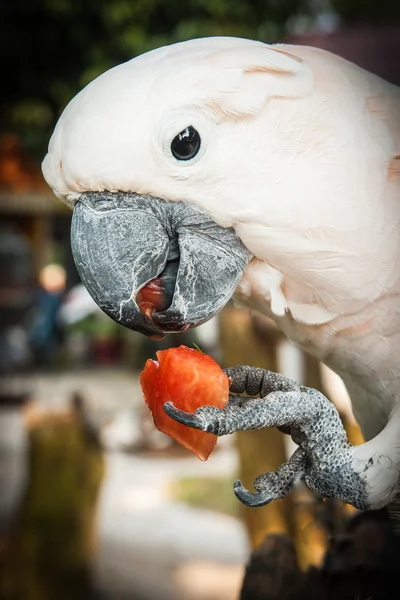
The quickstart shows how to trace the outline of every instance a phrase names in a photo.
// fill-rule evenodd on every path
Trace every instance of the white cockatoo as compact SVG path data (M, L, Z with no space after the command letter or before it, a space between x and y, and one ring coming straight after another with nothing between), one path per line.
M256 479L254 494L235 483L236 496L249 505L260 505L285 495L299 476L322 496L336 496L360 508L379 508L394 500L400 481L400 89L344 60L320 49L222 37L192 40L151 51L104 73L73 98L58 121L42 166L45 178L57 196L73 207L71 240L76 264L85 285L99 306L116 321L155 338L203 323L219 311L234 294L239 302L272 318L289 338L337 372L343 379L351 396L354 412L367 441L358 447L350 447L335 408L323 395L277 375L247 366L230 369L232 397L225 411L203 406L192 416L167 403L164 408L170 416L193 427L223 435L238 430L275 425L290 433L299 446L287 464ZM155 278L164 285L165 298L152 315L141 312L136 301L138 291ZM233 395L246 392L247 400Z

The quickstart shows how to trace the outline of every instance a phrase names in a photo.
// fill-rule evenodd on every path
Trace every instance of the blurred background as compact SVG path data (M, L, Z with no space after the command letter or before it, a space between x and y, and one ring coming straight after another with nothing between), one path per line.
M54 600L89 598L151 600L227 600L283 597L272 584L258 597L256 587L247 597L243 585L245 566L270 533L289 536L300 570L321 566L326 560L330 537L353 513L350 508L320 501L299 485L289 499L260 509L243 509L232 493L233 480L239 476L248 488L259 473L275 469L294 450L291 441L275 430L248 432L220 440L210 459L204 464L155 429L140 392L139 375L145 361L161 348L194 343L225 366L247 363L279 371L323 391L338 406L352 442L362 441L341 380L288 343L271 322L228 305L216 319L194 331L156 343L119 326L99 311L79 281L69 245L71 211L53 196L41 176L40 164L56 121L66 104L79 90L106 69L156 47L194 37L228 35L258 39L267 42L284 41L326 48L400 85L400 5L392 0L77 0L2 0L0 7L0 43L3 66L0 117L0 597L9 600Z

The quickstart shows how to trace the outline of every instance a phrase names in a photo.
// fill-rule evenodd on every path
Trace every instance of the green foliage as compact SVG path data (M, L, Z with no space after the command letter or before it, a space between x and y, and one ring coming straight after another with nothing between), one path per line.
M73 332L80 332L93 339L98 340L109 340L118 338L122 330L122 326L111 319L106 315L102 313L97 313L94 315L89 315L83 319L73 324L66 327L66 331L70 333Z
M310 0L66 0L65 0L14 0L0 3L0 52L7 65L7 76L3 78L2 92L0 96L0 129L17 131L28 149L40 158L44 155L50 135L61 112L70 99L84 86L101 73L119 63L159 46L196 37L219 35L229 35L259 39L268 42L275 42L284 32L287 24L294 15L309 14L314 3Z
M188 478L178 480L171 485L170 494L174 500L186 503L197 508L201 508L218 512L240 518L240 514L241 506L233 492L232 477Z

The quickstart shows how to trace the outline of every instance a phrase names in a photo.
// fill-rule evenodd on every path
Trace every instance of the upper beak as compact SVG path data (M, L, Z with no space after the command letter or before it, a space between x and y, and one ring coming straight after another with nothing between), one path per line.
M195 206L180 202L169 202L156 198L129 193L87 192L82 195L74 208L71 230L71 245L76 266L82 280L99 307L118 323L149 336L160 338L167 332L179 332L203 323L217 313L230 299L251 256L233 229L222 228ZM141 312L136 301L137 294L144 285L158 276L165 285L166 301L163 309L148 316Z

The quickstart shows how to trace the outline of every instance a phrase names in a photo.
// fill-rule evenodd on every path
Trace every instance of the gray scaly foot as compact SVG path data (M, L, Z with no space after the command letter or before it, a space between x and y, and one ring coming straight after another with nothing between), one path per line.
M166 413L177 421L190 427L222 436L245 430L274 426L289 434L299 447L288 461L279 467L275 473L265 473L254 481L255 493L250 492L244 488L240 481L235 481L234 490L238 498L247 506L261 506L287 495L296 481L302 479L310 489L324 497L336 497L360 509L368 508L365 478L353 468L353 448L350 444L336 408L325 396L318 391L298 384L282 375L261 369L245 366L225 370L230 379L230 399L225 409L221 410L212 406L202 406L192 414L179 410L169 401L164 406Z

